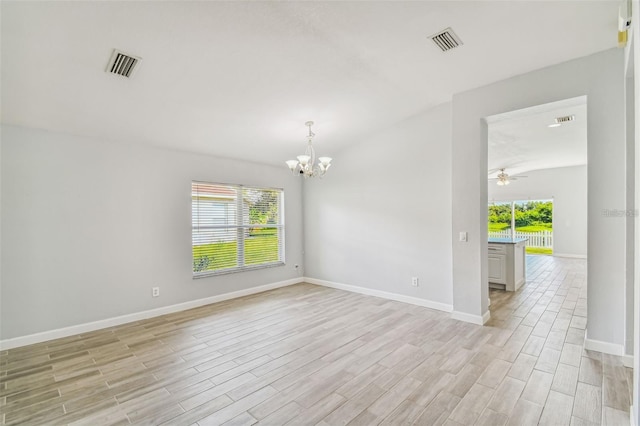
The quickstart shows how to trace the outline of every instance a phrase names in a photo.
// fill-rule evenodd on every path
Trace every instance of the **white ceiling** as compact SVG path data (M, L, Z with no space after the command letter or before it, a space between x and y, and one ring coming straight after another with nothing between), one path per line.
M488 118L488 168L490 177L494 177L499 173L498 169L505 168L506 173L512 176L536 170L583 165L587 164L587 97L579 97L510 112ZM556 117L570 116L575 115L575 121L565 123L558 127L550 127Z
M172 148L281 165L304 149L307 120L314 120L315 144L319 154L334 156L341 149L407 117L449 100L453 94L532 70L616 46L617 1L267 2L123 2L21 2L1 1L1 89L2 122L95 137L116 142L149 143ZM103 72L113 47L144 58L135 78L129 80ZM427 37L451 25L465 45L446 53L440 52Z

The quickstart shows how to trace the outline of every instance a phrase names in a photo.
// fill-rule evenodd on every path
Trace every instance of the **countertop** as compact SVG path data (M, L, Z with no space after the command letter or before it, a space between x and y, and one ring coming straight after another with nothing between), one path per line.
M520 242L523 242L528 240L528 238L517 238L513 239L509 238L488 238L488 243L509 244L516 244Z

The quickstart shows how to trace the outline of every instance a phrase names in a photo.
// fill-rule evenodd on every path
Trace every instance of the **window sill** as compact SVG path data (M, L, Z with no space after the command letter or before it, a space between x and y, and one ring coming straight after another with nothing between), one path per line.
M270 263L251 266L247 266L235 268L221 269L222 270L200 272L198 273L194 273L192 277L194 279L198 279L210 277L215 276L232 274L242 272L257 270L276 267L284 266L286 262L278 261Z

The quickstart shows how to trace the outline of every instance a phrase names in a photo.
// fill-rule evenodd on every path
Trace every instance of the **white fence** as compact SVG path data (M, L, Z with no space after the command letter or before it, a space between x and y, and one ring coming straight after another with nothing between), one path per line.
M528 232L515 231L515 238L527 238L528 240L525 244L530 247L553 248L553 231ZM488 238L510 238L512 237L510 229L499 231L488 231Z

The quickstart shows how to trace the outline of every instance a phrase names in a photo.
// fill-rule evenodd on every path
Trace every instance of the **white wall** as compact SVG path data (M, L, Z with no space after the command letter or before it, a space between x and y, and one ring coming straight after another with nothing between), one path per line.
M596 345L609 351L621 352L624 346L625 257L626 221L624 217L606 217L601 213L605 209L626 209L624 66L623 49L612 49L606 51L532 72L477 89L455 95L453 99L453 241L454 309L478 317L487 313L486 219L487 188L486 181L487 159L487 126L484 117L587 94L588 110L588 255L588 345ZM468 230L470 238L468 243L457 242L457 233Z
M634 16L632 26L632 43L634 67L634 93L635 111L640 113L640 14L636 11L640 11L640 1L634 0L633 5ZM634 327L636 337L640 331L640 227L638 222L640 218L636 217L635 236L634 289ZM634 345L633 378L633 391L631 415L631 423L636 425L640 424L640 338L634 338ZM637 113L634 119L635 125L635 168L636 172L635 177L635 196L636 208L640 209L640 121Z
M305 276L318 279L424 299L447 305L451 305L451 187L450 183L451 145L451 104L445 104L394 126L383 133L372 135L354 146L334 154L334 166L323 180L307 180L304 186ZM411 287L411 276L417 276L420 281L419 287Z
M553 199L553 250L556 255L587 256L587 166L568 167L531 171L524 173L528 178L519 179L506 186L499 186L493 181L489 181L488 188L488 201L530 200Z
M0 339L7 339L142 311L295 278L299 275L292 265L302 263L302 221L300 180L290 175L286 169L141 146L129 146L25 128L2 126L1 131L2 235L1 286L2 298ZM286 266L192 280L191 233L191 180L280 187L285 189L286 241ZM157 298L151 298L151 286L159 286L162 294Z
M634 88L635 84L632 69L633 54L631 54L626 61L625 70L625 91L626 113L625 122L626 126L627 154L626 158L627 166L627 204L631 210L635 205L635 121ZM632 214L628 214L626 218L627 234L626 249L626 281L625 308L625 354L629 355L633 355L634 334L633 319L634 288L635 230L635 218ZM626 53L631 51L630 49L626 49Z

